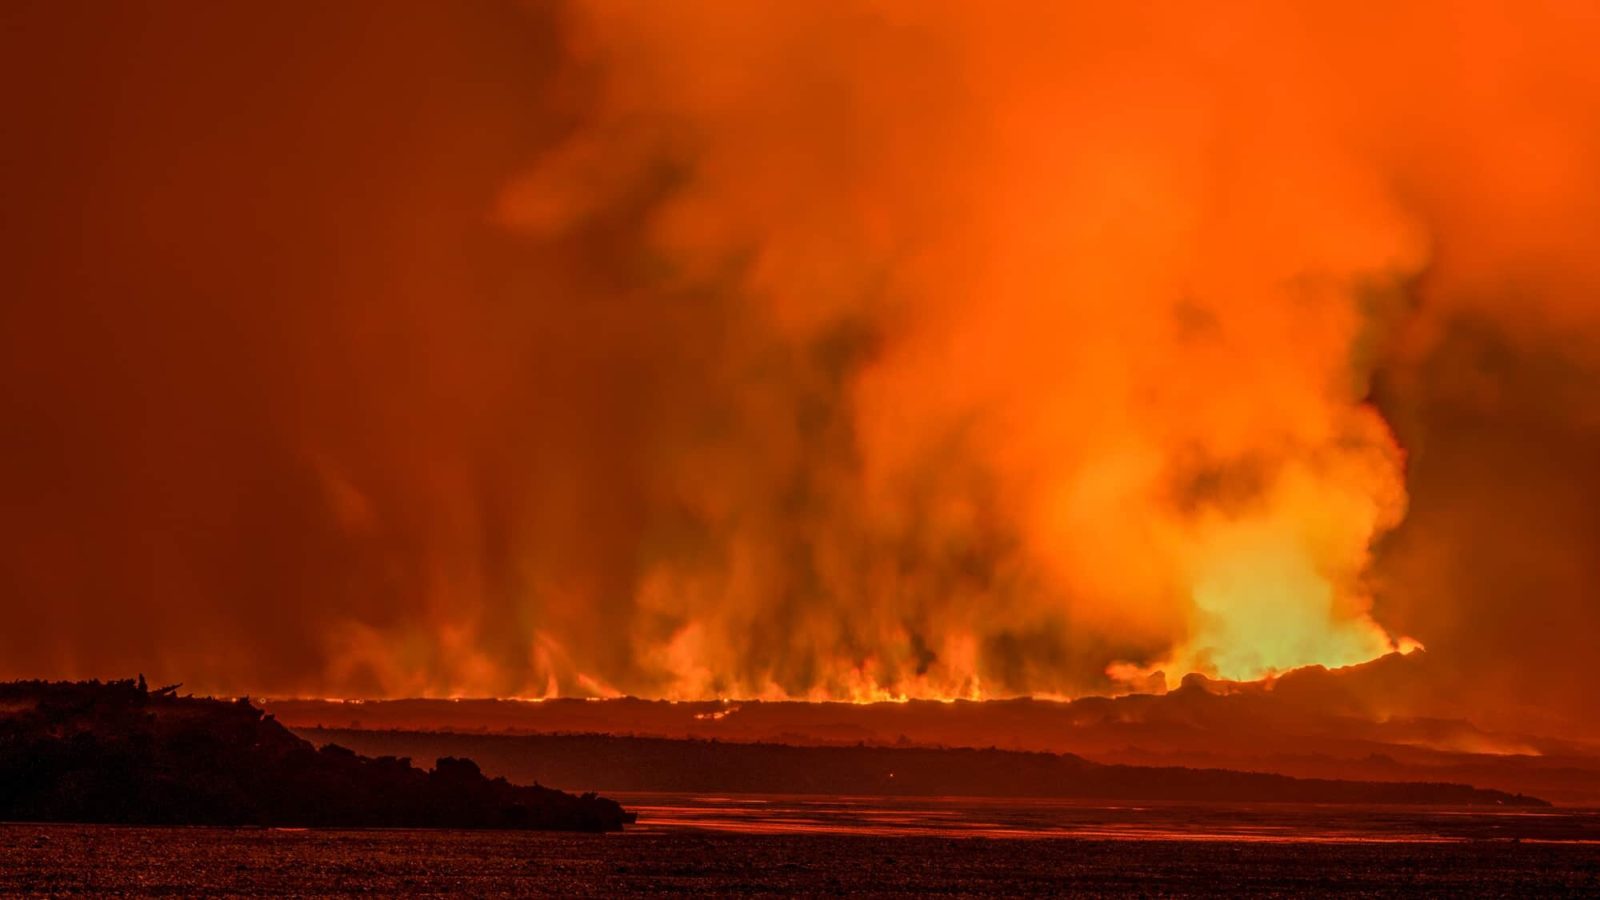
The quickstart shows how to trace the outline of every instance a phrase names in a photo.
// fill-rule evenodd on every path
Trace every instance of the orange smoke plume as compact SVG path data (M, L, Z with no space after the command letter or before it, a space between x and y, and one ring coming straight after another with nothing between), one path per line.
M1600 21L1581 3L1038 6L911 2L683 2L331 10L297 54L273 54L301 25L211 10L197 24L161 16L129 36L41 9L18 15L15 84L70 66L85 28L113 46L119 93L66 79L23 112L39 148L13 170L34 172L20 202L43 222L12 266L27 302L5 310L5 412L33 440L7 452L4 581L30 624L0 636L9 667L80 675L136 666L204 688L344 695L965 698L1159 689L1190 672L1247 680L1305 664L1348 665L1421 640L1451 679L1479 671L1497 698L1537 682L1532 663L1598 622L1584 601L1598 581L1569 562L1593 537L1595 410L1600 165ZM1550 517L1556 548L1537 552L1498 512L1515 507ZM1527 625L1513 646L1496 635L1531 595L1563 628Z
M1358 662L1391 649L1364 584L1372 543L1403 515L1402 453L1367 397L1375 344L1407 306L1404 288L1428 264L1428 236L1361 143L1324 109L1338 72L1297 61L1306 48L1272 39L1293 21L1209 22L1167 11L980 17L963 8L892 4L822 10L708 4L663 11L648 5L580 6L572 32L602 81L587 122L504 195L502 218L539 240L571 232L671 172L643 227L642 251L661 261L650 288L665 297L715 292L734 304L742 338L724 361L745 392L732 441L666 461L664 485L717 549L705 560L669 556L648 562L636 601L648 618L633 640L672 695L960 696L1101 689L1108 664L1253 677L1293 665ZM783 369L776 385L760 384L776 357Z

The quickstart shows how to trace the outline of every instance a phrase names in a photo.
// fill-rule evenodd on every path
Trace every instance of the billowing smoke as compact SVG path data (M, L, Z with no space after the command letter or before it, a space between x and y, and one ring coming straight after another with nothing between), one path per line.
M343 6L303 21L287 9L70 11L21 3L7 10L7 107L19 110L3 173L12 203L0 401L6 439L0 580L14 624L0 633L6 671L68 675L144 670L209 689L284 693L868 697L1060 694L1149 688L1190 670L1247 679L1297 665L1357 663L1416 638L1449 676L1501 700L1556 677L1595 625L1597 386L1600 70L1587 60L1600 24L1581 4L1418 4L1406 9L972 6L966 3L582 3L558 8ZM1547 704L1560 715L1589 703L1577 690Z

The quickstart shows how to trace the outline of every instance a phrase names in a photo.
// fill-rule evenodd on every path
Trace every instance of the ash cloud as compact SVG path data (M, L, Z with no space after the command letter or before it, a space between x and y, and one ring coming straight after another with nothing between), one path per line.
M10 674L117 675L139 670L205 690L345 695L982 696L1124 690L1190 670L1243 679L1295 665L1361 662L1409 635L1428 645L1430 670L1503 709L1578 666L1594 586L1580 561L1591 549L1598 267L1584 239L1599 227L1600 72L1588 61L1593 15L1563 4L1420 4L1395 12L1336 7L994 11L925 4L346 5L328 10L176 10L149 3L98 11L20 2L5 9L4 93L16 135L0 155L8 208L0 328L0 582L12 627L0 630L0 656ZM1549 692L1538 716L1590 715L1577 689Z

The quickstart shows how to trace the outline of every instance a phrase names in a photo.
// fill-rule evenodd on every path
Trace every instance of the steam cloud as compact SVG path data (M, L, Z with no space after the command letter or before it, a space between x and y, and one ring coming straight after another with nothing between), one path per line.
M1589 61L1600 21L1581 4L1418 3L1402 9L1139 6L1090 10L916 3L680 3L342 7L303 23L292 10L7 7L3 74L15 134L0 170L11 205L1 312L0 588L8 599L0 652L7 674L118 674L137 668L211 690L352 695L993 696L1140 689L1190 670L1246 679L1296 665L1357 663L1413 637L1428 645L1443 682L1506 704L1573 667L1595 625L1599 434L1595 288L1600 285L1600 70ZM1554 690L1543 703L1549 715L1588 715L1587 692Z

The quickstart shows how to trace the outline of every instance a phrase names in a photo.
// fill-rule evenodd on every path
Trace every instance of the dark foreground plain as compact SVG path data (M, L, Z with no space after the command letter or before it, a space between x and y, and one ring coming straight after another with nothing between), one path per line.
M603 734L553 735L504 735L305 729L297 733L317 746L331 742L378 758L472 758L489 773L516 781L615 795L628 792L848 795L1001 797L1231 804L1259 802L1421 806L1547 807L1552 804L1540 798L1452 783L1300 779L1273 773L1202 768L1105 765L1076 755L958 747L819 746L653 738Z
M1004 813L983 807L923 808L837 797L809 814L793 801L768 801L765 812L731 810L749 798L654 798L641 805L641 825L619 835L445 830L288 830L263 828L0 825L0 894L79 894L144 896L418 894L609 896L624 894L723 895L807 895L849 893L876 895L1291 896L1338 894L1368 896L1600 896L1600 845L1590 841L1466 837L1528 829L1475 816L1463 826L1450 825L1451 811L1420 812L1418 818L1365 821L1360 810L1343 810L1344 824L1326 830L1308 827L1316 811L1300 809L1284 817L1269 811L1157 810L1157 827L1124 828L1139 810ZM1546 823L1531 830L1577 836L1593 826L1582 816L1568 832Z

